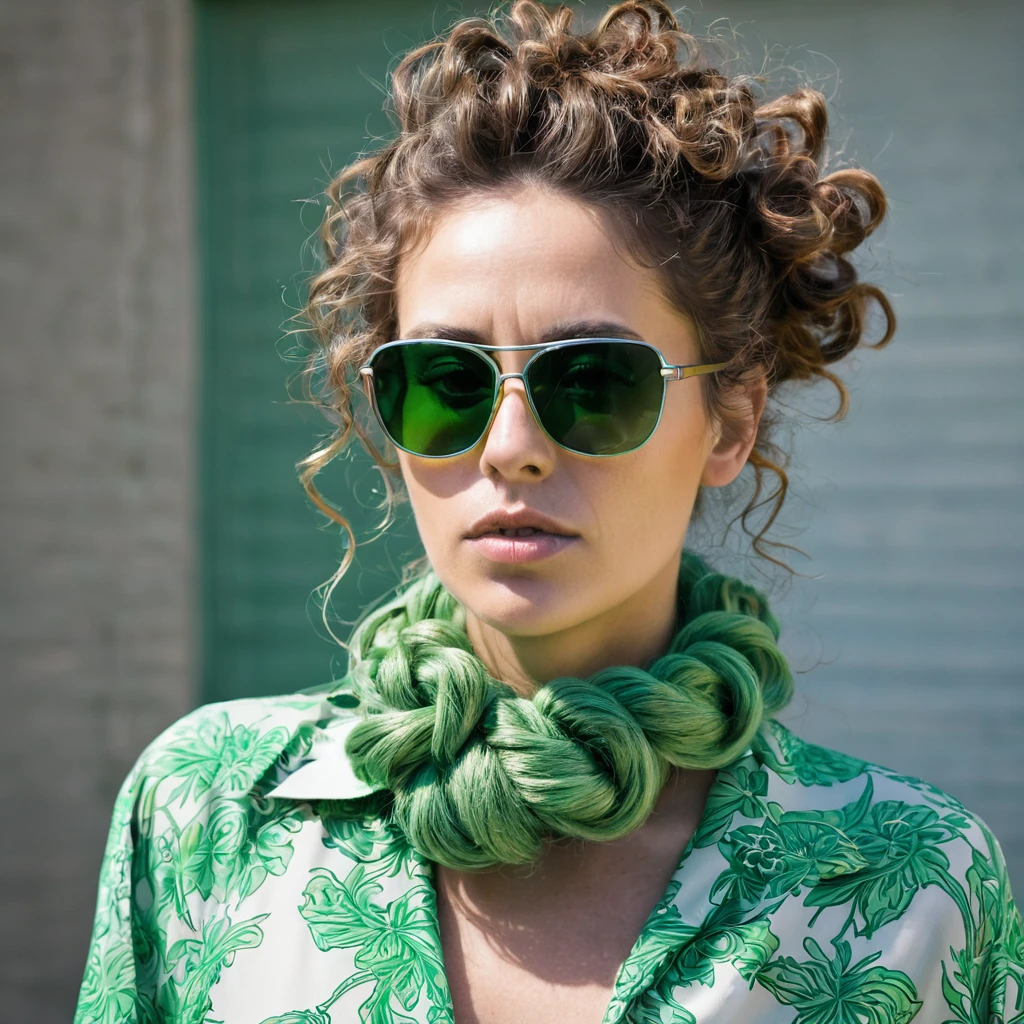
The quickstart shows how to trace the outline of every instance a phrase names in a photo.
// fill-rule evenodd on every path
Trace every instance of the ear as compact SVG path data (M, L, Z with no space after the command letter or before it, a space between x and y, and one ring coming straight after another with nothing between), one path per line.
M700 481L703 486L722 487L734 481L746 463L755 441L758 427L767 401L767 379L762 367L750 382L738 385L726 397L728 418L724 420L706 460Z

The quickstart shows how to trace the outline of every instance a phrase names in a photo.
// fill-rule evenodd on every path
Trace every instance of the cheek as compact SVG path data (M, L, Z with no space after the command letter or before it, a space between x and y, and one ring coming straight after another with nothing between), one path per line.
M707 456L710 435L699 392L695 386L689 393L669 394L660 425L648 444L652 462L658 471L673 479L673 485L685 491L696 488L703 471ZM690 381L686 383L698 385L700 381ZM685 388L686 384L674 385Z
M604 488L604 496L608 505L606 513L609 517L627 521L638 531L644 528L648 535L679 536L685 529L698 488L705 458L702 419L688 410L669 417L667 408L655 436L633 457L626 456L617 470L614 486Z
M421 538L426 546L430 547L436 538L440 540L449 534L453 528L453 512L458 509L458 495L467 488L466 472L443 461L435 462L416 459L400 451L398 457L403 481Z
M685 527L692 496L688 477L680 472L664 454L651 452L630 466L623 466L615 478L594 490L595 521L601 524L602 544L612 543L627 559L633 557L639 547L674 545Z
M409 462L409 456L405 453L399 451L397 456L401 472L401 480L402 486L408 496L411 509L415 517L418 529L422 532L423 528L429 521L429 511L431 503L430 491L421 473L412 469Z

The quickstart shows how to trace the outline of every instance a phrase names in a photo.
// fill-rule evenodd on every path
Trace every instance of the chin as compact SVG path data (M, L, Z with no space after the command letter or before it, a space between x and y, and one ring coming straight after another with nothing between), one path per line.
M581 618L575 607L583 596L583 588L568 576L548 577L541 573L521 570L512 573L507 566L501 566L498 571L488 574L463 575L454 588L447 587L476 618L507 635L538 636L556 632L567 627Z

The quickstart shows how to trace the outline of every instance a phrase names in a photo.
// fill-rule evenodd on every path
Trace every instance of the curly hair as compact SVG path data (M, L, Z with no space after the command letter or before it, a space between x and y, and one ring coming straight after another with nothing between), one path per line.
M338 423L334 435L297 464L301 480L313 504L345 529L349 543L331 590L354 558L355 536L346 518L316 489L316 474L358 436L380 470L387 489L385 527L392 516L398 461L382 456L352 407L358 368L379 344L392 339L396 323L395 281L399 259L425 237L443 213L475 197L541 188L588 206L639 264L653 269L668 301L695 324L703 362L729 362L721 373L700 378L706 414L727 435L739 426L728 398L759 374L766 376L769 400L748 459L754 475L752 496L738 517L757 554L790 569L766 549L791 546L765 539L786 498L788 457L771 438L780 416L770 399L783 382L828 380L838 392L837 408L826 420L845 417L849 393L829 367L860 345L878 348L888 343L895 329L895 313L881 289L861 280L848 256L879 225L886 212L886 195L874 175L852 167L821 175L828 123L826 97L814 88L802 88L761 103L755 76L728 76L708 63L704 47L660 0L626 0L611 7L590 32L575 32L570 7L515 0L506 15L464 18L438 37L406 53L394 70L388 97L398 128L396 138L343 168L329 185L321 232L326 266L311 279L303 318L315 342L303 375L307 395ZM873 345L864 340L872 302L884 313L885 334ZM748 526L753 514L764 506L769 515L755 535Z

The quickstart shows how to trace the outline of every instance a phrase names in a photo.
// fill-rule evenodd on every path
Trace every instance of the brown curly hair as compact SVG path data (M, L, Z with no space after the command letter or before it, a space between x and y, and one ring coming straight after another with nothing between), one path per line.
M423 238L443 212L477 194L508 195L528 186L550 190L593 208L638 263L655 269L667 299L696 325L703 362L729 361L724 372L699 378L705 410L724 431L730 431L729 394L764 372L770 397L781 382L826 379L839 391L837 408L826 420L845 417L849 393L829 366L862 344L872 301L885 315L885 334L869 348L887 344L896 328L892 306L878 287L862 282L847 256L876 228L886 213L886 195L875 176L851 167L820 177L828 122L825 96L814 88L802 88L760 103L757 77L727 76L706 61L702 45L660 0L626 0L611 7L590 32L574 32L571 8L514 0L506 16L469 17L404 56L393 72L389 96L398 125L398 137L347 166L331 181L321 233L327 266L311 280L303 318L316 342L303 375L307 396L339 424L335 435L297 464L302 482L313 503L347 532L349 544L327 596L354 558L355 537L347 520L315 487L316 474L358 435L386 481L387 525L392 515L398 461L384 459L351 407L358 369L377 345L392 339L396 321L394 285L399 258ZM765 548L789 546L765 538L787 497L787 456L771 439L779 414L769 401L748 461L754 473L753 494L738 517L757 554L789 569ZM750 516L764 506L768 517L755 535L749 528Z

